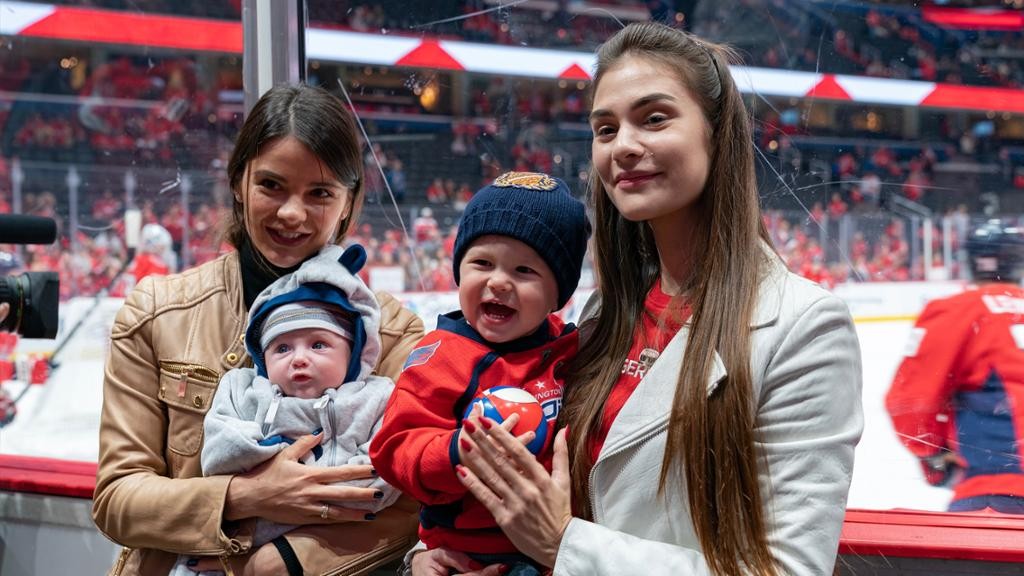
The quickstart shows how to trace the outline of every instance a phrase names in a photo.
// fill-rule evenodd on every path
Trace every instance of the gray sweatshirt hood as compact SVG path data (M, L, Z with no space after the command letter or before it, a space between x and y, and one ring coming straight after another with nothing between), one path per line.
M366 261L365 250L357 243L346 249L335 245L327 245L292 273L281 277L259 294L250 310L245 339L246 347L253 360L258 376L267 376L263 352L260 346L260 336L265 318L275 307L292 302L313 301L333 305L354 314L354 337L351 362L344 382L363 380L371 374L379 358L381 345L379 335L380 314L378 303L370 288L356 275Z

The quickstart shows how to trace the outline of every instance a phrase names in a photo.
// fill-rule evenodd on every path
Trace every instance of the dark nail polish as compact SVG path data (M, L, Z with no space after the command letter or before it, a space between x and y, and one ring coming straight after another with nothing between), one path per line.
M482 418L481 421L482 426L487 430L490 430L492 426L490 419L486 418Z
M191 558L187 560L186 565L187 566L192 567L196 566L199 562L199 558Z
M364 516L365 521L366 520L374 520L376 517L376 515L372 513L369 513Z
M318 428L312 432L312 435L318 435L323 432L323 428Z
M370 474L375 477L376 477L379 475L375 468L373 468L370 470Z
M460 439L460 445L465 452L467 453L471 452L472 448L469 442L465 439Z
M381 491L376 491L373 495L374 498L377 499L381 499L384 497L384 493Z
M457 465L456 468L457 473L462 477L466 478L467 474L467 470L464 466L460 465Z
M476 427L469 419L463 419L463 428L468 432L472 434L476 432Z

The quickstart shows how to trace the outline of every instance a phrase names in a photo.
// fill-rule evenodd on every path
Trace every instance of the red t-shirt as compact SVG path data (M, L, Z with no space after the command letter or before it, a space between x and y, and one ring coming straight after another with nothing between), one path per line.
M664 293L659 279L653 286L647 295L640 321L637 325L632 345L627 355L619 378L612 389L606 402L600 430L588 439L592 462L596 461L613 422L650 367L671 340L690 317L691 311L688 303L678 299L673 303L672 297Z

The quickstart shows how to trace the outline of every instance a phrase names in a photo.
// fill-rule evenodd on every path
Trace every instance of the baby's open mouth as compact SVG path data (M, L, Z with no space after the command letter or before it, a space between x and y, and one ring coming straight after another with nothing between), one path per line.
M514 308L495 302L482 303L482 309L485 314L496 319L504 319L512 316L515 312Z

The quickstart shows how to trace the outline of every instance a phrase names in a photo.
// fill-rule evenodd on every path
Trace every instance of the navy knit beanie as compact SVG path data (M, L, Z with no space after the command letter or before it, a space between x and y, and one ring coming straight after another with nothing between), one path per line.
M560 179L542 173L510 172L500 176L491 184L478 191L468 203L461 218L454 247L453 267L456 285L460 282L459 267L462 259L472 242L479 237L492 234L510 237L523 242L535 250L553 271L558 287L558 310L566 304L577 287L591 229L583 203L573 197L567 185Z

